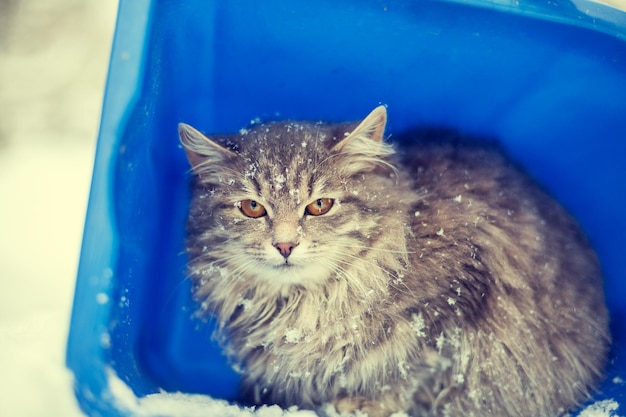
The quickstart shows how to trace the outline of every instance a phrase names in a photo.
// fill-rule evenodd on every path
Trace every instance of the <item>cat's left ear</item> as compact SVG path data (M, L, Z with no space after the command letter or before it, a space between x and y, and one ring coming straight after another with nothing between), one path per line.
M381 105L376 108L339 142L331 149L350 159L344 165L345 170L356 171L370 170L377 166L385 166L391 169L391 164L384 159L394 153L392 146L384 142L384 134L387 117L386 107Z
M235 156L233 152L221 146L213 141L193 127L181 122L178 126L179 139L185 150L189 162L195 172L204 175L210 174L214 171L219 171L219 167L225 166L226 161Z

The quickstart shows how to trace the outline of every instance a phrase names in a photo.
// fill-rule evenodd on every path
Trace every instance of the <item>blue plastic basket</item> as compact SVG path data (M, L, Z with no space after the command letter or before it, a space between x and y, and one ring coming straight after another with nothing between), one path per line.
M612 315L615 345L608 375L595 399L612 398L626 404L626 387L616 377L626 378L626 100L626 13L587 1L531 1L457 2L402 0L320 0L208 1L122 0L120 8L107 85L80 262L66 361L75 376L77 397L84 410L91 415L119 416L106 382L110 368L140 396L162 389L234 399L239 379L211 340L211 326L194 319L189 282L185 280L184 225L189 196L186 173L188 166L177 139L176 126L181 120L208 132L234 132L256 118L343 120L359 119L380 103L388 104L391 133L418 124L450 126L473 134L499 138L508 150L577 217L596 247L606 274L607 299Z

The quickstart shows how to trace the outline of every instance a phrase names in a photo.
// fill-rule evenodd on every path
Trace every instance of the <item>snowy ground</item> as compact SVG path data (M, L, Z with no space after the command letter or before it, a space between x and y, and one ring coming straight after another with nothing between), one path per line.
M48 0L0 0L0 231L0 284L0 416L32 417L49 416L81 416L72 392L72 379L64 364L65 346L100 109L116 9L116 1ZM150 415L153 409L167 415L202 415L225 415L252 416L252 410L242 411L223 402L211 400L205 397L163 394L137 400L121 381L111 376L111 388L120 401L119 406L140 415ZM312 416L310 412L294 412L266 406L255 413L260 417L293 416ZM598 403L581 415L587 417L612 416L616 405L611 403Z
M70 313L102 96L116 11L116 1L88 2L77 0L0 0L0 231L0 284L0 416L30 417L51 416L81 416L74 398L70 373L64 367L65 345Z

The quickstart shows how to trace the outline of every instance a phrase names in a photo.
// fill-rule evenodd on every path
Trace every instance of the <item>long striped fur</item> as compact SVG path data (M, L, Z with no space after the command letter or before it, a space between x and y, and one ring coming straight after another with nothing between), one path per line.
M602 373L610 338L598 261L582 233L567 212L504 157L497 147L463 141L445 131L434 140L414 137L398 150L384 140L386 109L380 106L360 123L327 124L303 122L266 123L236 134L209 138L189 126L180 125L180 136L195 174L193 197L188 222L189 271L202 312L217 316L223 348L244 375L243 391L251 401L317 409L328 402L344 413L360 410L374 417L404 411L414 416L557 416L583 402ZM249 217L242 207L247 201L266 210L261 217ZM333 206L323 215L313 215L309 205L331 202Z

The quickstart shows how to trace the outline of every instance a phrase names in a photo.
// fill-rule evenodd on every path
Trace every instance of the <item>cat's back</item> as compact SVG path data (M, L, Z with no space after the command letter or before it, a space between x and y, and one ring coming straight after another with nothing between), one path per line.
M554 298L574 296L566 292L569 287L579 287L597 299L598 305L603 305L602 278L598 260L588 240L573 217L509 157L497 143L463 138L445 131L432 139L432 132L409 145L400 147L403 168L417 197L417 202L412 208L412 228L419 251L418 259L423 261L427 251L456 260L452 264L484 270L487 280L514 288L531 290L544 286Z
M471 391L473 383L487 403L506 402L510 415L544 411L561 400L570 401L584 399L586 389L576 381L595 381L603 368L607 352L608 317L604 301L601 273L596 255L576 222L561 205L540 187L494 144L460 138L449 133L436 132L439 137L433 140L433 132L428 132L424 140L413 140L409 145L400 147L403 168L418 198L410 213L413 235L411 239L413 278L405 283L424 296L419 302L433 338L457 328L464 329L473 335L458 344L470 346L475 364L458 365ZM545 399L538 394L536 408L505 401L515 389L538 393L547 388ZM494 371L499 373L500 384L484 390L477 381L494 378Z
M410 145L400 146L403 169L408 175L411 186L417 196L417 203L413 208L413 229L418 237L428 237L432 246L434 238L459 246L460 241L473 242L477 245L471 254L478 256L477 251L490 249L508 260L517 272L521 273L527 269L533 269L539 265L546 269L557 264L564 268L573 265L577 266L575 275L580 276L584 283L601 282L601 273L594 251L574 218L547 192L539 185L494 142L484 141L461 137L454 133L444 131L436 134L429 133Z

